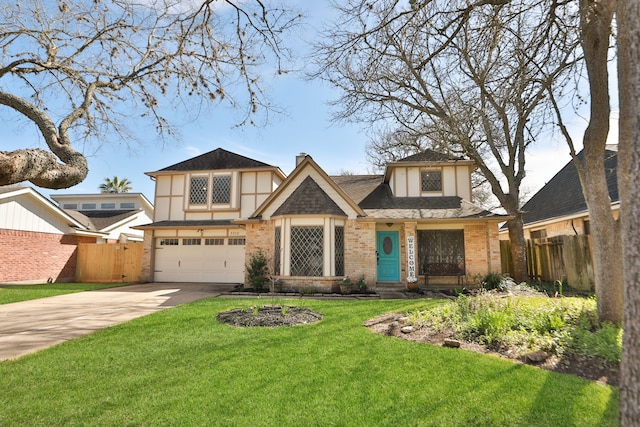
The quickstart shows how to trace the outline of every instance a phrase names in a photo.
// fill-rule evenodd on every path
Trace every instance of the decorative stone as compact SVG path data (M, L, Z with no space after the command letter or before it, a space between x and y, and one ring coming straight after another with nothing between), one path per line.
M397 319L400 324L406 324L408 322L409 318L405 316L401 317Z
M445 337L443 344L443 346L453 348L460 348L461 344L461 342L457 340L446 338Z
M413 326L405 326L401 328L401 332L405 334L410 333L413 331Z
M549 356L547 353L541 350L537 350L530 353L526 354L526 359L531 362L535 363L539 363L545 361Z

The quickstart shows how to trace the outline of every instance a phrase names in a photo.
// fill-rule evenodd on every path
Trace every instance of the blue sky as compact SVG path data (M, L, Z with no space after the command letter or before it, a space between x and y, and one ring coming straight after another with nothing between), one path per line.
M120 141L110 141L108 135L97 151L92 147L87 148L90 171L86 180L77 186L64 190L37 189L44 195L67 193L97 193L99 185L108 177L128 178L133 184L133 191L142 193L153 202L154 184L144 173L154 171L220 147L233 152L280 167L286 175L293 171L296 155L302 152L309 154L328 174L338 174L344 170L356 173L368 173L370 168L366 161L365 146L368 140L365 126L335 124L330 121L331 111L327 102L337 97L337 93L323 82L306 80L300 73L292 73L267 81L267 91L271 100L285 111L283 115L271 115L269 124L259 128L250 126L235 128L237 117L225 108L213 107L194 120L183 112L178 112L174 123L179 131L179 137L167 139L164 144L158 143L154 134L138 143L127 144ZM550 140L536 143L527 159L527 176L523 186L530 196L555 174L569 160L568 149L564 140ZM42 146L41 139L29 124L0 127L0 150ZM330 18L327 4L323 2L303 2L309 26L304 29L304 38L311 39L315 30ZM576 116L572 121L574 135L579 141L586 121ZM3 113L0 120L7 119ZM301 39L298 47L304 46Z

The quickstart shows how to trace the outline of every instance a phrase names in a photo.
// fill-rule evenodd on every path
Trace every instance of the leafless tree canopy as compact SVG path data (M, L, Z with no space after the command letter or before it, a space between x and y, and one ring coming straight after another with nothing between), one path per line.
M317 74L341 90L341 97L335 101L335 119L396 126L400 131L416 135L430 135L431 143L446 144L475 161L502 206L509 214L518 215L520 185L525 175L525 151L551 122L547 93L550 88L561 94L570 76L569 72L576 63L578 36L577 30L578 12L576 2L555 0L488 0L466 1L413 0L408 2L397 0L351 0L333 4L340 12L341 20L325 31L324 41L317 46Z
M36 0L28 2L13 2L0 6L0 104L18 112L36 125L50 151L28 148L11 152L0 152L0 185L28 180L39 186L50 188L66 188L82 181L88 171L85 157L72 144L84 138L103 140L108 135L129 138L130 124L141 119L151 120L160 134L171 133L171 125L163 115L161 106L169 104L197 111L200 103L226 102L244 111L241 122L249 121L261 110L270 108L268 100L261 89L260 73L265 71L267 62L271 72L283 72L289 53L283 46L282 37L297 23L299 16L288 9L254 0L236 3L230 0L73 0L55 1Z

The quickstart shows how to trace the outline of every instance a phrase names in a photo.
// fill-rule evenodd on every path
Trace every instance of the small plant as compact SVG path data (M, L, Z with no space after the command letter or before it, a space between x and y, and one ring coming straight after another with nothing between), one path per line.
M351 278L349 276L345 276L342 280L342 284L348 285L352 283Z
M358 284L358 289L362 292L366 292L368 288L368 286L365 280L364 276L363 276L359 279Z
M264 253L261 249L259 249L251 255L249 265L247 266L248 282L253 289L257 291L262 291L266 282L269 280L269 272L268 261Z
M316 288L313 286L307 286L299 288L299 293L302 295L308 295L316 293Z
M561 280L556 280L554 283L555 287L557 287L557 290L555 295L556 297L558 296L562 297L563 295L563 281Z
M281 313L283 316L287 316L288 315L290 311L290 307L288 306L284 306L284 304L281 308Z

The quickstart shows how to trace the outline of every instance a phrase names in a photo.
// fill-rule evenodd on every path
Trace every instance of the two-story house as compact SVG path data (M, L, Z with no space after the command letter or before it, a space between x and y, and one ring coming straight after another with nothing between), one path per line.
M384 175L350 175L331 177L307 154L297 156L295 169L286 178L279 168L220 149L210 152L149 174L156 182L154 223L139 227L145 231L145 248L143 276L149 281L211 282L242 283L245 278L245 266L259 249L267 255L272 273L289 286L313 286L322 290L330 290L345 276L364 278L367 283L402 288L409 282L428 279L429 284L466 284L473 275L500 271L498 224L506 218L473 205L471 201L471 174L474 162L427 151L388 165Z
M69 215L89 229L104 233L104 237L98 239L96 243L116 243L141 242L143 238L143 232L133 228L138 225L147 224L153 220L153 214L154 208L150 201L141 193L125 193L70 194L52 194L51 198Z

